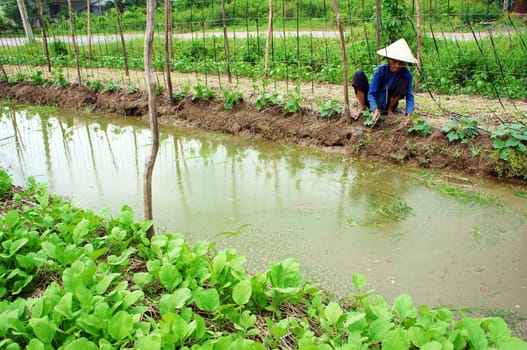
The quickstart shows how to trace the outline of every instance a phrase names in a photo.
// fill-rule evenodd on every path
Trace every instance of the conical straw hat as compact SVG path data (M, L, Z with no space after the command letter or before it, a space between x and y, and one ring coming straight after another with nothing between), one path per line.
M415 64L418 62L412 53L412 52L405 39L402 38L384 48L377 51L378 56L379 55L387 58L391 58L396 60Z

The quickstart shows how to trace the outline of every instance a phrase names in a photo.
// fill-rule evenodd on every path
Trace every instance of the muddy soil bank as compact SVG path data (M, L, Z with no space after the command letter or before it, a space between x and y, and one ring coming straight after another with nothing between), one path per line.
M171 105L166 97L159 95L157 109L160 123L164 125L197 128L240 136L244 136L309 147L324 151L344 154L353 157L368 159L434 170L444 170L524 184L527 184L527 180L521 175L510 177L505 175L510 167L509 163L496 159L489 132L482 129L474 140L465 144L458 142L449 143L440 126L431 123L432 132L429 136L408 135L403 114L399 114L393 119L381 121L373 128L364 125L364 119L350 122L343 117L329 119L320 117L319 112L305 107L302 113L284 115L281 107L271 107L258 111L252 101L245 101L230 110L225 110L222 99L216 98L210 101L193 101L189 96ZM141 91L128 94L125 90L97 92L85 86L69 85L60 89L35 85L26 81L14 84L0 83L0 98L23 104L40 105L55 105L63 109L101 113L148 119L147 93Z

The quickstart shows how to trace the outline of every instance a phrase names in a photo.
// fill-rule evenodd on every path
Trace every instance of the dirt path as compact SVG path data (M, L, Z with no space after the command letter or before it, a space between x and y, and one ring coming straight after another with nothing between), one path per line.
M306 99L302 102L303 112L285 116L279 106L258 111L255 107L255 100L263 90L262 85L249 79L236 77L231 85L224 76L173 73L174 92L181 90L184 86L193 87L199 82L218 92L217 97L211 101L192 102L189 96L172 106L163 95L158 100L158 110L161 124L199 128L237 135L295 144L348 155L433 170L446 170L473 175L498 178L519 183L527 184L527 161L519 160L520 164L512 164L497 160L489 132L502 122L525 122L527 113L527 103L519 101L495 101L473 96L445 96L416 93L416 114L432 126L432 133L428 137L408 135L403 116L378 123L373 129L365 126L363 119L351 123L344 118L330 119L321 118L319 103L328 101L333 98L342 101L342 86L328 84L300 84L301 94ZM49 88L34 85L28 81L11 85L0 83L0 93L3 99L9 99L27 104L55 104L62 108L145 118L148 110L143 72L131 71L127 78L121 70L98 70L82 71L84 81L118 81L123 90L96 93L91 89L73 84L63 89ZM441 130L452 118L465 115L478 121L481 135L469 143L449 142ZM242 91L245 101L231 110L224 109L220 91L222 87ZM284 82L276 82L264 89L285 94L294 91L294 87ZM39 70L46 71L40 67L7 66L8 74L22 73L31 74ZM74 83L77 77L75 70L69 69L63 72L68 80ZM164 85L164 75L160 73L156 76L160 85ZM133 94L126 91L131 85L140 89Z

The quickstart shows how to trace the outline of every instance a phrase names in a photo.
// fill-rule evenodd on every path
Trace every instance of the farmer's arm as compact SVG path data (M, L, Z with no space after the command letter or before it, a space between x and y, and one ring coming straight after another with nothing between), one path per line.
M415 104L413 90L413 77L409 70L408 72L407 70L408 82L409 82L407 88L405 99L406 99L406 104L405 113L407 117L407 118L411 118L412 115L415 109Z

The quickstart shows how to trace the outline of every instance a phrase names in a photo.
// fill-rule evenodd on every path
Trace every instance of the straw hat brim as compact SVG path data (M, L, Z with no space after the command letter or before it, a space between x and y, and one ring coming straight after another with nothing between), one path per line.
M414 64L418 63L405 39L402 38L384 48L377 51L377 54L384 57L389 58L408 63Z

